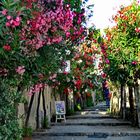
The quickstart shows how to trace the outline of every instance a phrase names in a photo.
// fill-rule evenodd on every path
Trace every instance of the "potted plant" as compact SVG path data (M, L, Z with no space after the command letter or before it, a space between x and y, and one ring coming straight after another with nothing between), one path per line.
M23 140L32 140L32 135L33 131L31 127L24 127L23 130Z

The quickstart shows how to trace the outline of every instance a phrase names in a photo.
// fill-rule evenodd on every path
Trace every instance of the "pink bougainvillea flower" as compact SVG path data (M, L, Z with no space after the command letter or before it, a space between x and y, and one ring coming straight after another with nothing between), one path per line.
M3 49L6 51L11 51L11 49L10 45L6 45L2 47L4 48Z
M11 24L8 22L6 22L6 26L9 27L10 27Z
M104 73L101 74L102 78L106 78L107 75Z
M48 86L42 83L38 83L38 84L33 85L35 86L30 87L28 94L30 96L31 96L35 93L37 93L41 90L42 92L43 88L43 87Z
M6 18L9 20L12 18L9 14Z
M13 24L14 20L12 18L10 21L10 24Z
M131 65L132 64L133 65L137 65L137 61L132 61Z
M42 91L43 85L42 83L39 83L35 85L34 92L36 93L40 91L41 89Z
M15 26L19 26L20 24L20 22L18 21L13 21L13 25Z
M82 83L81 79L79 79L75 81L75 85L77 89L80 89L82 84Z
M4 9L2 12L3 15L6 15L8 11L7 9Z
M20 17L16 17L16 19L14 19L18 22L22 20L21 19Z
M63 91L64 94L68 94L69 92L68 88L66 87Z
M53 74L53 76L51 77L56 78L57 76L57 74Z
M98 59L101 61L102 61L102 58Z
M106 64L109 64L110 63L109 59L107 59L105 60Z
M66 36L67 38L70 37L70 32L66 32Z
M64 70L63 74L66 75L69 73L65 71Z
M25 71L25 66L19 66L16 68L16 72L21 75L23 75Z
M27 20L27 25L31 23L29 22L31 21Z
M140 33L140 28L135 28L135 31L138 33Z
M49 79L50 80L52 80L56 78L57 76L57 74L54 74L50 76Z
M0 76L7 76L8 74L8 70L5 68L0 68Z
M28 94L30 96L34 95L33 94L33 89L35 88L31 87L30 88Z

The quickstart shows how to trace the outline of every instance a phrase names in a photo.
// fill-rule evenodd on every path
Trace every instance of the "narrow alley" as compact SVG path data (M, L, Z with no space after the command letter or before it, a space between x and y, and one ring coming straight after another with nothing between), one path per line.
M130 122L122 120L118 118L114 118L108 115L108 109L104 103L101 103L90 109L89 108L84 110L85 111L77 112L75 115L67 117L66 123L64 122L53 123L51 124L51 128L46 130L43 132L35 132L33 135L33 140L140 140L140 129L132 127Z

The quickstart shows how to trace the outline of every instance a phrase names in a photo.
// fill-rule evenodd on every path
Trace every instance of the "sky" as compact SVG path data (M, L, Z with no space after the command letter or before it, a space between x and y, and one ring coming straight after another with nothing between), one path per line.
M93 11L93 16L88 23L88 26L91 26L93 23L96 27L97 28L103 30L104 28L111 27L115 24L111 23L110 19L112 18L112 15L114 15L121 5L125 5L126 6L130 4L131 4L132 0L88 0L88 1L87 5L94 4Z

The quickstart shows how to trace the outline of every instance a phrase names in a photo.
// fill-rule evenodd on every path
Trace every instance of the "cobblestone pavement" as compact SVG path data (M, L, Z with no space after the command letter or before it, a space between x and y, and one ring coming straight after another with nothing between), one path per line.
M42 132L35 132L33 135L33 140L140 140L140 129L132 127L130 122L121 120L121 119L114 118L110 117L106 112L107 108L102 102L102 104L98 104L98 105L94 107L89 109L85 109L84 111L78 112L75 115L67 117L67 121L66 122L52 123L51 125L51 129L48 129Z

